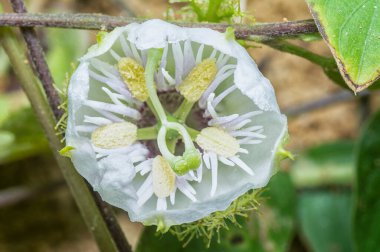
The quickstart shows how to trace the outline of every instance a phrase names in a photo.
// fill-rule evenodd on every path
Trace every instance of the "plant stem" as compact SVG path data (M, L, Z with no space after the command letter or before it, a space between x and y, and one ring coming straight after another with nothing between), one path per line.
M185 99L184 100L181 104L179 108L174 112L173 116L177 118L180 122L186 122L186 119L192 108L194 104L194 103L189 101Z
M44 56L44 53L41 45L40 44L35 31L34 28L26 27L21 27L20 29L26 43L30 60L43 86L47 96L50 106L53 110L54 115L57 120L62 116L63 112L60 108L59 110L60 101L58 93L53 85L53 79ZM26 13L27 11L25 6L22 0L10 0L13 8L16 13Z
M158 131L156 126L150 126L152 127L140 128L139 128L137 132L137 136L138 140L152 140L157 138Z
M280 51L289 53L301 57L310 61L311 62L316 64L320 66L328 78L329 78L344 89L349 89L342 77L338 69L334 59L331 57L325 57L314 53L306 49L283 40L265 40L261 41L255 39L254 41L262 43L275 49ZM249 46L249 41L245 43Z
M217 12L220 7L222 0L209 0L208 10L207 11L206 16L206 20L212 22L217 22L219 21L219 17L217 16Z
M18 14L12 13L0 14L0 26L10 26L33 27L37 26L48 27L70 28L92 30L111 30L119 26L123 26L135 22L140 23L148 19L138 19L134 18L110 16L98 14L65 14L29 13ZM317 34L318 30L313 20L301 20L297 21L272 23L263 23L252 25L236 25L209 23L199 23L171 22L184 27L199 27L208 28L223 32L229 27L233 27L235 31L235 35L237 39L250 39L253 34L257 38L261 37L267 39L296 37L303 34Z
M114 218L112 219L113 215L108 213L109 210L106 206L102 206L102 201L96 201L92 191L83 179L76 171L69 159L61 156L57 150L63 149L63 145L57 136L55 130L55 118L39 83L35 77L31 68L23 53L24 50L11 30L7 28L0 28L0 42L8 56L11 63L19 79L22 86L30 101L36 115L44 130L55 158L74 198L87 225L94 236L101 251L132 251L124 236L113 236L117 230L118 226ZM101 210L99 207L103 207Z

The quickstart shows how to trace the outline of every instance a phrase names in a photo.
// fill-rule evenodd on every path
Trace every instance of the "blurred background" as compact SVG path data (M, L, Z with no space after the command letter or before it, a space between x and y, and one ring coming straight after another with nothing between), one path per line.
M233 228L222 235L222 243L218 245L213 242L210 251L352 251L352 188L354 176L354 143L358 138L361 127L366 120L380 105L380 97L378 92L366 93L356 97L330 80L320 67L302 58L272 49L262 44L248 50L263 73L273 83L281 110L289 115L289 143L287 147L296 157L295 161L284 161L264 194L262 205L248 220L243 220L243 229ZM0 49L0 251L97 251L96 245L86 228L50 152L45 138L4 52ZM164 0L30 0L26 2L29 12L87 12L114 15L132 15L147 18L164 18L169 7L179 9L181 4L171 4ZM67 73L72 72L76 59L85 53L89 45L96 41L96 32L47 28L37 28L39 37L42 41L53 77L58 88L63 88ZM247 0L242 2L245 11L253 16L257 22L278 22L290 20L310 19L311 15L304 0ZM170 251L182 251L181 247L171 238L153 236L148 228L144 241L152 244L151 248L140 246L139 251ZM118 210L118 217L130 243L136 248L140 234L144 231L140 224L129 222L127 214ZM320 40L313 42L293 42L323 56L332 57L325 43ZM187 247L187 251L206 251L196 240ZM5 12L13 12L7 0L0 0Z

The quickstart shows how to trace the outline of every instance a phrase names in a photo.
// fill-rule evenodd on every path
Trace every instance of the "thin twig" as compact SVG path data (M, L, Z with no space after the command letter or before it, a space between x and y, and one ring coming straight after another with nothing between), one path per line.
M50 106L57 122L61 118L63 110L59 109L60 101L58 93L54 87L52 77L48 66L45 60L45 56L33 27L20 27L23 36L27 44L28 52L34 67L46 93ZM94 192L90 185L87 184L90 190L98 208L106 224L108 229L120 251L127 251L130 247L125 238L124 234L117 221L110 206L103 202L98 193ZM16 13L26 13L27 11L25 6L22 0L10 0L13 8Z
M128 251L132 251L129 245L126 241L122 247L118 243L121 239L125 239L125 236L118 237L114 237L113 231L107 224L108 221L104 218L103 209L98 208L98 204L92 195L93 190L88 187L81 176L77 172L69 159L60 155L57 150L62 149L63 145L57 136L55 130L55 119L51 108L46 100L45 96L29 65L25 63L25 57L23 53L23 49L12 31L3 27L0 30L0 42L7 54L21 84L30 101L36 115L44 130L55 158L67 183L84 219L87 225L94 236L101 251Z
M345 90L340 92L339 92L318 100L299 106L292 107L284 110L284 113L288 116L297 116L301 114L305 113L331 105L340 102L348 101L353 99L356 97L365 97L370 95L371 93L367 90L357 94L357 96L354 95L351 91Z
M43 50L41 45L38 39L34 28L30 27L21 27L21 32L27 45L28 53L30 59L33 67L37 73L38 77L40 80L46 93L49 103L57 120L62 116L63 110L59 109L60 101L59 96L56 90L53 85L53 79L45 59ZM22 0L10 0L14 11L17 13L26 13L27 11L25 6Z
M65 181L64 180L61 180L57 181L53 181L41 186L35 187L20 186L8 188L0 191L0 208L8 207L19 203L32 198L40 195L44 193L49 193L61 188L65 185Z
M21 14L8 13L0 15L0 26L10 26L33 27L37 26L44 27L49 27L70 28L92 30L111 30L119 26L123 26L133 22L142 22L147 20L125 17L120 17L97 14L63 14L27 13ZM235 29L235 35L237 39L248 39L252 36L259 36L268 38L285 37L293 37L306 34L318 33L317 28L313 20L299 20L301 21L296 21L276 23L263 23L251 25L233 25ZM180 26L187 27L198 27L209 28L223 32L232 25L224 24L203 23L172 22Z

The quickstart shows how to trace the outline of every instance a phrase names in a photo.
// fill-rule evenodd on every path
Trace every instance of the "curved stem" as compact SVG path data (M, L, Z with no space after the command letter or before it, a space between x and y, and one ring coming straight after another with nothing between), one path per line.
M155 86L154 81L154 74L156 70L158 63L160 60L162 56L162 49L158 49L154 48L156 49L150 49L148 52L148 57L146 66L145 71L145 78L149 96L150 102L149 102L154 109L161 123L163 123L167 121L167 119L165 111L158 97Z
M171 153L167 146L166 141L166 136L167 130L165 126L162 126L159 131L158 133L157 140L158 147L162 155L166 160L170 162L170 161L174 160L175 156Z
M179 108L174 112L173 116L177 118L179 121L186 122L186 119L192 108L194 104L194 102L191 102L185 99L184 99Z

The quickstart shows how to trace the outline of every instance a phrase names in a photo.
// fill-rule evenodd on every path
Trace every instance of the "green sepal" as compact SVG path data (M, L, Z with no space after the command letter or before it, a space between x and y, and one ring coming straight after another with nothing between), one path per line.
M72 156L71 151L75 149L73 146L66 146L60 150L59 153L60 155L65 157L72 158Z

